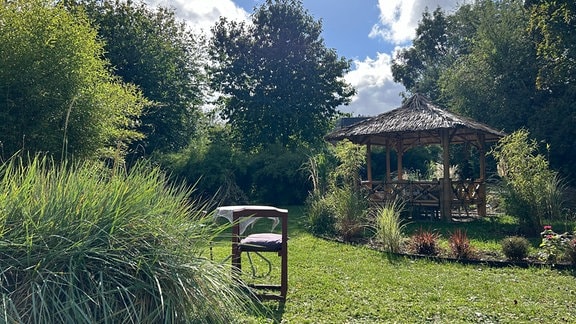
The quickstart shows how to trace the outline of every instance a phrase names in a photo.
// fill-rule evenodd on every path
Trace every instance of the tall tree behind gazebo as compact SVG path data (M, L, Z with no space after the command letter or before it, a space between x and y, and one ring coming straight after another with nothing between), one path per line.
M336 130L325 137L329 141L336 141L347 139L357 144L366 145L368 153L367 178L366 184L374 190L381 189L386 197L392 192L402 194L402 198L409 204L425 206L437 204L440 209L441 217L447 220L451 219L451 213L452 205L456 203L471 203L476 204L480 216L486 216L486 191L485 187L486 175L485 166L486 143L498 141L505 134L486 125L451 113L436 106L421 94L415 94L400 107L377 116L371 117L352 125ZM402 156L410 148L427 145L438 145L442 146L443 177L438 183L418 184L402 180ZM463 144L465 143L473 145L479 150L480 177L472 183L466 185L452 181L450 174L449 148L451 144ZM373 180L372 175L371 149L373 145L386 147L386 180L382 183ZM393 148L397 153L397 180L393 180L391 175L390 152ZM435 188L439 189L438 199L430 192ZM378 184L378 188L373 187Z

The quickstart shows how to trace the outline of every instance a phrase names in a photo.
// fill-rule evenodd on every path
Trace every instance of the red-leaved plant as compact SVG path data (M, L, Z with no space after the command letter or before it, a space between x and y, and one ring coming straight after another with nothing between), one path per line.
M467 232L460 229L456 229L451 235L449 239L449 242L452 253L457 259L471 259L474 255L474 251L467 236Z
M438 240L440 236L438 233L423 230L421 227L411 238L410 245L411 248L414 253L424 255L438 255L439 253Z

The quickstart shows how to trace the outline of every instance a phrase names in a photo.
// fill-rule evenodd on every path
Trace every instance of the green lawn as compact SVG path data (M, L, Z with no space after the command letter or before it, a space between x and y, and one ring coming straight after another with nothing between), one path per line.
M409 323L491 323L576 322L576 279L573 272L546 269L496 268L390 257L386 254L363 247L343 244L313 237L303 230L303 216L301 208L291 207L290 212L289 273L289 288L287 302L282 307L276 302L265 302L268 317L250 318L246 322L262 323L271 322L304 323L388 323L392 322ZM215 250L218 258L229 252L229 246L220 241ZM468 231L469 237L474 235Z

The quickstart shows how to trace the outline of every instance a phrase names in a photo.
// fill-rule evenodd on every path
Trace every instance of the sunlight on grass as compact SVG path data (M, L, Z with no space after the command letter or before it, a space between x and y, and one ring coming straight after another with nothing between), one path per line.
M272 313L266 318L253 318L248 322L263 323L273 320L294 323L340 323L439 322L446 323L461 322L547 322L551 320L571 322L576 321L576 294L574 274L570 272L536 268L525 269L517 268L492 268L481 265L466 265L418 260L396 257L360 246L349 245L323 240L302 232L295 235L291 231L289 245L289 287L288 298L284 308L279 308L277 303L265 303ZM229 251L229 246L217 247L226 255ZM472 240L473 245L483 241L487 245L492 245L492 241Z

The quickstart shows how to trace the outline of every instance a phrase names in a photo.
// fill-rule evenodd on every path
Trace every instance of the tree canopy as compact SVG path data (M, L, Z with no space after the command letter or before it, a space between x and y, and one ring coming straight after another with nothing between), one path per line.
M112 75L106 62L102 58L104 45L97 40L96 33L85 16L71 14L61 6L45 0L17 0L4 3L0 8L0 114L2 121L0 125L0 137L3 158L9 157L17 152L45 152L60 157L69 154L79 157L94 157L109 156L142 135L134 130L146 101L135 87L121 82Z
M203 102L203 88L206 82L202 71L207 59L202 58L200 36L195 35L181 22L176 19L173 10L161 7L152 8L143 3L135 3L131 1L109 0L73 0L67 1L70 8L82 8L97 27L98 34L105 43L105 56L114 68L114 72L124 81L137 85L143 93L153 104L142 117L142 122L139 128L147 137L136 144L144 148L148 154L154 151L169 152L179 150L186 146L190 139L195 133L200 112L200 106Z
M545 87L569 85L574 85L576 82L576 2L569 0L536 0L531 8L530 29L534 34L537 42L537 52L542 61L539 71L538 82L539 87Z
M322 25L309 14L298 0L268 0L253 13L251 23L229 21L223 18L213 27L210 53L215 62L212 71L212 86L221 93L221 117L229 122L239 144L246 149L256 149L264 145L276 143L286 147L319 143L329 129L332 119L339 114L336 107L348 103L355 91L342 77L350 69L350 62L338 56L335 50L326 47L321 37Z
M409 92L422 92L442 106L510 133L525 127L539 143L550 144L549 160L552 167L561 170L562 174L576 180L572 164L576 157L576 144L570 139L576 137L576 130L571 125L576 119L576 111L572 103L576 89L574 64L576 60L575 6L573 1L534 0L530 1L508 0L501 1L484 0L460 6L455 12L448 14L438 9L432 13L424 13L412 46L399 52L393 61L393 73L395 80L402 82Z
M518 1L505 1L497 2L487 1L476 6L477 25L474 34L469 36L471 45L467 54L459 56L450 66L444 69L438 80L442 95L455 111L509 132L528 126L529 117L535 113L537 102L535 82L537 71L537 61L533 44L527 32L529 14Z

